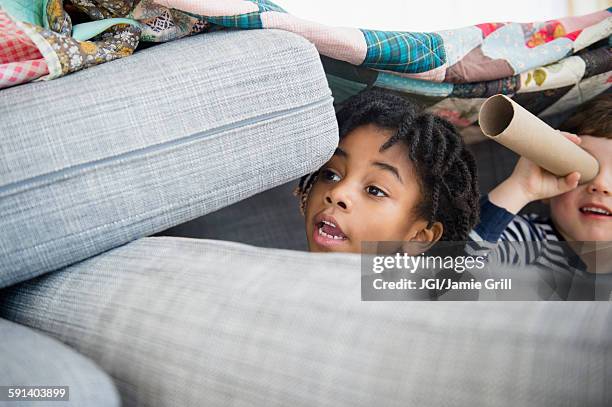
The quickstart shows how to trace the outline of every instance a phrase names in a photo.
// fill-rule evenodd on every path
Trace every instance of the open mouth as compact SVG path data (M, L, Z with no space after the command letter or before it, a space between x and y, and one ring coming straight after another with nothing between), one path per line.
M334 223L326 220L322 220L316 224L317 230L318 235L324 237L328 239L339 240L339 241L348 239L347 237L338 226Z
M606 217L610 217L612 216L612 212L611 212L605 208L598 206L584 206L579 208L579 209L582 214Z

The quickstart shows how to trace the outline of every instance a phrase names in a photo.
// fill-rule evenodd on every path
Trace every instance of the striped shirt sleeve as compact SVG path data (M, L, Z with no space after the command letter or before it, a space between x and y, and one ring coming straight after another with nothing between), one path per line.
M481 199L481 208L480 223L471 231L467 247L470 254L486 256L490 262L509 263L517 265L531 264L541 255L542 247L541 242L552 240L559 241L549 222L540 220L536 215L515 215L506 210L494 204L486 196Z

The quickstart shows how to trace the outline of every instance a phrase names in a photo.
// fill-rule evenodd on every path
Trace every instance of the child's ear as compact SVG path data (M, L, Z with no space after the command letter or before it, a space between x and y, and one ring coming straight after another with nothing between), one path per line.
M408 239L404 240L411 241L415 241L425 243L434 243L438 241L441 237L443 232L443 227L442 223L438 222L433 223L429 229L424 221L416 231L412 230Z

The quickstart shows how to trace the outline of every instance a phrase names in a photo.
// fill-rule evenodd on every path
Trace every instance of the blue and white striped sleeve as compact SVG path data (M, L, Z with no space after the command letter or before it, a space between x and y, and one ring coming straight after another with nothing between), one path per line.
M528 216L518 216L494 204L486 196L481 199L480 223L470 232L467 250L472 255L485 255L490 262L520 265L528 264L532 262L538 257L540 242L545 239Z
M469 236L470 240L475 241L485 241L495 243L499 241L502 235L508 226L516 216L505 209L494 204L489 200L488 195L481 198L480 205L480 222L471 232Z

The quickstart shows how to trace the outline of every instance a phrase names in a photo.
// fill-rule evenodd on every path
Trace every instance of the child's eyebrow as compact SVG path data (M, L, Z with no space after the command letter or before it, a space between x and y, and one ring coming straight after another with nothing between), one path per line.
M403 181L401 177L397 168L389 164L382 162L373 162L372 165L376 166L382 169L391 172L403 185Z
M335 150L333 155L336 155L344 157L348 157L348 154L343 150L339 147L338 146Z

